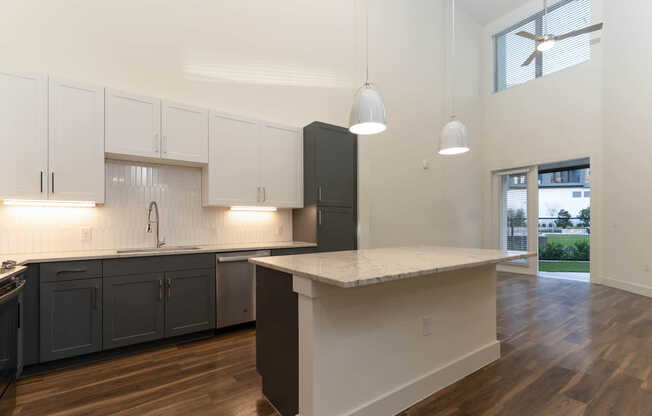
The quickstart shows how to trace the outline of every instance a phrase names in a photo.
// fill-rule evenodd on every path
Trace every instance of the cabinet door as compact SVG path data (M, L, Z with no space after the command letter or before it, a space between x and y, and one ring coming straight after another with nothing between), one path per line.
M104 294L103 307L103 348L107 349L125 346L164 338L164 278L162 272L153 274L138 274L105 278L103 280L103 290Z
M16 335L20 338L20 334L17 332L20 319L20 309L18 299L14 299L5 303L0 306L0 330L3 335L0 339L0 396L2 396L9 376L13 376L19 366L19 355L18 348L20 343L20 339L17 340ZM0 413L5 414L0 407ZM11 334L13 336L5 336Z
M23 339L23 364L26 366L39 363L39 315L40 307L39 294L40 290L39 275L39 264L31 264L24 275L26 283L22 295L22 311L23 317L22 321Z
M166 319L165 336L169 337L211 329L215 328L215 272L212 268L208 270L197 270L174 272L169 272L165 274L167 290L166 297Z
M10 72L0 68L0 150L0 199L47 199L47 79L46 75Z
M301 130L297 128L289 127L263 122L261 132L260 144L261 152L261 184L263 188L263 204L270 206L296 208L303 208L303 140Z
M320 207L318 210L318 250L323 252L326 251L334 251L355 250L357 247L357 240L355 212L352 208L332 207Z
M227 115L211 112L209 148L209 164L204 173L205 187L204 205L212 206L253 205L258 205L262 194L259 190L260 186L259 125L258 121Z
M253 299L253 265L245 261L227 262L218 264L218 285L217 289L218 297L218 327L224 327L251 321L253 320L253 313L252 309Z
M332 128L322 127L315 139L314 148L316 192L318 205L325 205L351 207L356 205L357 181L357 140L355 135Z
M41 362L65 358L100 351L101 347L101 296L101 279L89 279L73 281L52 283L42 283L40 289L40 348Z
M208 110L170 102L162 101L162 158L172 160L202 163L208 163L208 155L209 115Z
M49 91L49 143L50 199L68 201L89 201L104 203L104 88L50 78Z
M160 130L161 102L158 98L147 97L110 89L106 89L106 115L105 126L106 152L121 155L160 158Z

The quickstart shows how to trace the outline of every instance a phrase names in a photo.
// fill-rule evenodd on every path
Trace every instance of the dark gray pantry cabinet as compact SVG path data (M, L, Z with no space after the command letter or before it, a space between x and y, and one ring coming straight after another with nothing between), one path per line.
M357 192L357 136L352 134L345 128L320 122L314 122L304 128L304 191L305 201L304 208L293 210L293 240L315 242L319 245L316 251L325 252L357 249L357 219L358 215Z
M69 262L45 263L40 265L40 363L181 335L208 330L215 328L215 258L213 254L180 255Z

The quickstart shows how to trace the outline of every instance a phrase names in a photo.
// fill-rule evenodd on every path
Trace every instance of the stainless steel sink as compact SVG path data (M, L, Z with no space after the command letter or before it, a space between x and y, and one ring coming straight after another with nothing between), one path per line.
M162 253L176 251L186 251L199 250L201 247L191 246L165 246L160 248L141 248L125 249L121 249L117 250L118 255L119 254L148 253Z

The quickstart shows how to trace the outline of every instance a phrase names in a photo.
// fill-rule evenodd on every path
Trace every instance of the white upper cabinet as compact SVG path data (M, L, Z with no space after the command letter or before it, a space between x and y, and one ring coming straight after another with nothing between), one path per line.
M270 206L281 207L301 207L303 203L303 142L301 129L263 122L261 130L260 146L261 152L261 185L263 189L263 203Z
M106 113L105 128L106 152L118 155L152 158L160 158L161 143L161 100L154 98L133 94L106 88Z
M204 206L268 206L292 208L299 208L303 206L303 154L301 129L283 126L235 116L210 112L209 165L204 171Z
M0 70L0 150L0 199L47 199L47 76L38 74L20 73Z
M205 109L164 101L162 105L162 128L161 157L165 159L207 164L208 160L209 111Z
M64 201L93 201L104 204L105 195L104 154L104 88L70 81L50 79L49 90L49 199Z
M209 161L204 173L204 205L217 206L248 205L258 205L261 201L262 193L260 189L259 156L259 136L260 128L257 121L240 117L211 112L210 117Z

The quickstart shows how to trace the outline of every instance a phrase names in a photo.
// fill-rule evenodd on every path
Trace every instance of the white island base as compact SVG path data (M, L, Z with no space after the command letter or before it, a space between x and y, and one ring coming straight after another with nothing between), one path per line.
M496 263L532 256L536 253L438 247L396 248L251 259L257 266L257 302L261 307L257 314L257 346L260 359L258 368L263 377L263 392L272 404L279 404L282 416L293 416L296 411L302 416L393 416L425 398L500 358L500 345L496 338ZM298 371L298 380L290 377Z
M301 416L366 415L372 416L395 415L419 401L500 358L500 346L496 338L496 266L491 265L374 285L348 289L331 286L298 276L293 277L294 291L299 294L299 411Z

